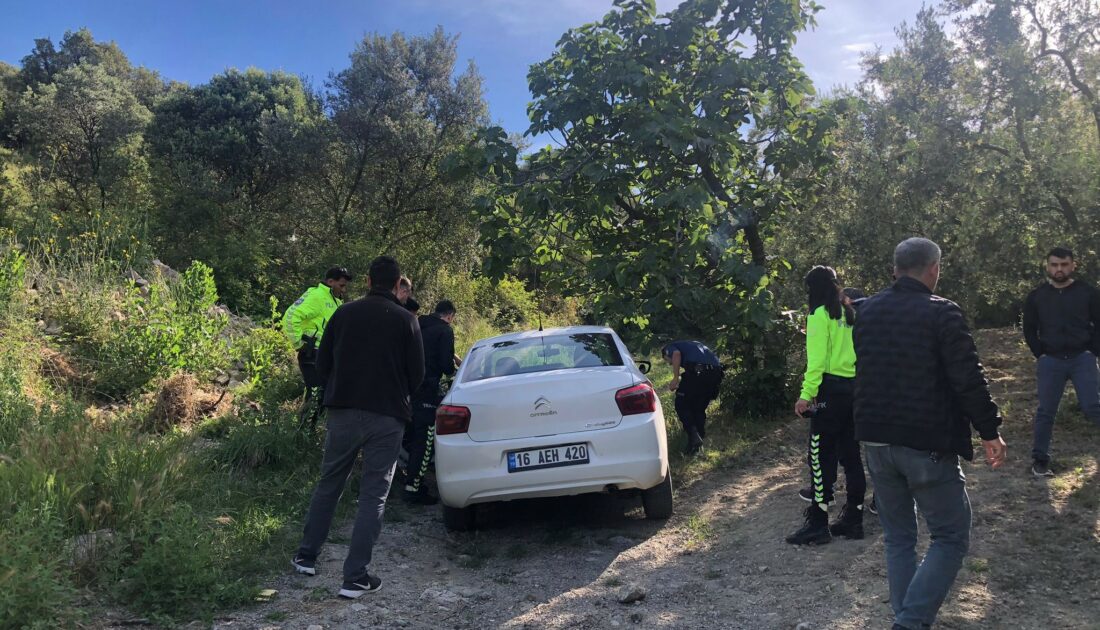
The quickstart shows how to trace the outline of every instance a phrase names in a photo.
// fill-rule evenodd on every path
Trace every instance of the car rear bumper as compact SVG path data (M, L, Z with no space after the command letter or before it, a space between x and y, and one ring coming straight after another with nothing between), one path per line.
M449 507L461 508L472 504L530 498L572 495L603 491L612 485L620 489L648 489L664 480L668 470L667 442L663 414L659 412L625 417L619 425L611 429L491 442L475 442L464 434L436 436L436 477L442 502ZM507 453L515 450L584 442L588 447L590 462L586 464L512 472L507 470Z

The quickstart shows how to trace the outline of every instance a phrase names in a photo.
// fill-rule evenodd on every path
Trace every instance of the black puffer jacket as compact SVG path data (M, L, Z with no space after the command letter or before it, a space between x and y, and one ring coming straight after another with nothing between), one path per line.
M958 304L934 295L917 279L902 277L891 287L864 301L860 307L852 335L857 358L854 409L856 438L861 441L892 444L923 450L957 454L969 460L974 458L969 421L984 440L996 439L1001 420L997 406L992 400L974 342Z

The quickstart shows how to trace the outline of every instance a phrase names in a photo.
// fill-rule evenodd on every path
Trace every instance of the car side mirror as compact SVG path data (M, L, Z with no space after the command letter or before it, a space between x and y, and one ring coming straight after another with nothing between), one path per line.
M651 362L647 361L639 361L637 364L639 371L643 374L648 374L652 370L652 366Z

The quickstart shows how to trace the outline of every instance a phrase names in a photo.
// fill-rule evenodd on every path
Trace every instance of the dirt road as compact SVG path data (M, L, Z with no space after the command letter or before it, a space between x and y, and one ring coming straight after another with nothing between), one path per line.
M676 515L665 524L645 521L636 502L601 496L501 505L482 531L454 536L445 532L438 507L408 507L392 500L373 568L385 580L382 591L354 602L335 598L348 532L347 524L323 553L317 577L282 574L268 585L277 592L270 601L216 620L215 628L557 628L645 628L846 629L891 627L881 534L876 518L868 515L865 541L837 540L823 547L795 548L782 541L797 526L804 504L795 494L803 478L803 425L786 422L750 451L678 487ZM1020 345L1018 333L1010 330L979 332L979 343L995 395L1005 411L1010 460L1001 471L991 471L980 460L964 465L974 512L972 546L937 628L1100 628L1100 479L1098 473L1100 430L1087 424L1068 396L1054 435L1058 476L1050 481L1033 478L1028 469L1029 424L1034 405L1033 362ZM618 602L633 589L645 597L632 605Z

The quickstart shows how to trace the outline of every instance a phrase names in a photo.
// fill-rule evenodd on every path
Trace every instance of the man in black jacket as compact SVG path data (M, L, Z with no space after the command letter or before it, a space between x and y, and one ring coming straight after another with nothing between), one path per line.
M977 351L959 306L932 293L939 280L940 248L924 238L911 238L898 245L895 251L896 284L861 303L852 335L857 358L854 404L856 438L866 445L866 459L875 487L880 522L884 533L891 604L895 614L894 629L918 630L932 625L968 550L971 510L958 458L973 459L970 424L980 433L988 463L995 469L1003 464L1006 448L997 430L1002 421L987 385ZM933 542L918 567L915 549L918 533L914 501L926 521Z
M431 462L434 437L434 426L435 412L443 397L442 384L443 377L453 375L459 362L455 355L455 338L451 325L456 314L455 306L449 300L442 300L436 306L433 314L420 317L419 322L423 336L425 372L424 381L412 397L413 419L409 441L404 497L407 502L429 505L439 500L431 494L423 482Z
M1037 360L1038 406L1035 416L1032 455L1032 473L1040 477L1052 476L1049 451L1055 417L1067 380L1072 380L1081 409L1089 419L1100 426L1100 373L1097 366L1097 356L1100 351L1100 290L1072 277L1076 267L1072 251L1060 247L1051 250L1046 259L1047 281L1029 293L1024 304L1023 327L1026 342Z
M327 537L334 512L345 483L360 451L363 459L358 510L343 573L342 597L354 598L379 589L382 581L367 571L379 532L404 430L411 417L409 394L418 388L424 376L424 358L421 332L416 318L395 298L401 271L395 259L385 256L374 259L369 270L371 289L367 297L345 304L336 310L328 324L317 356L317 370L326 381L324 404L327 408L327 433L320 478L310 503L301 544L292 562L299 574L315 575L316 559Z

